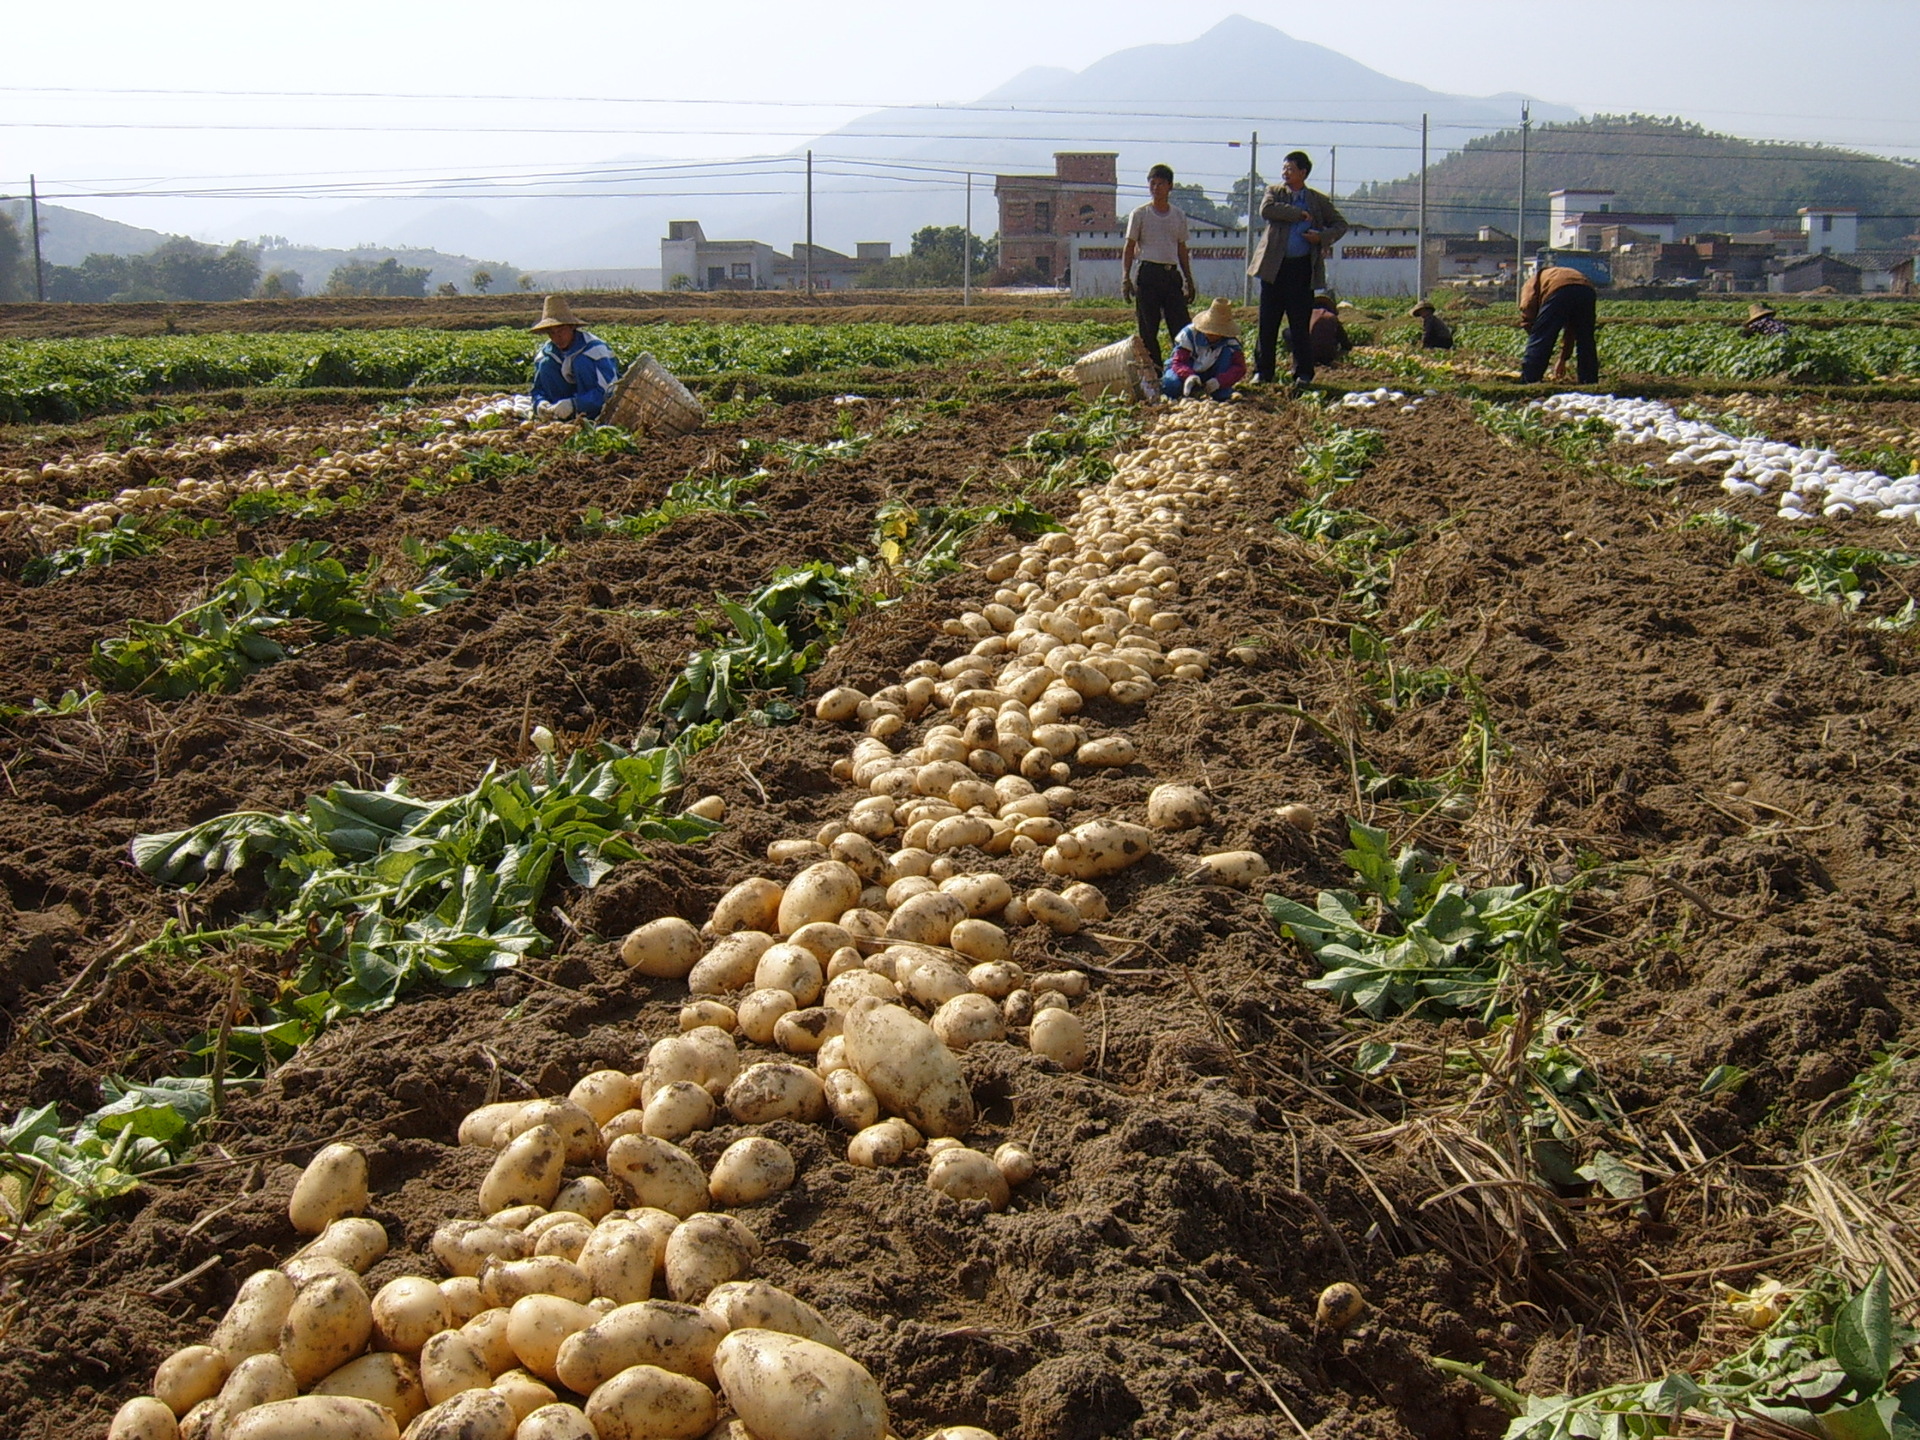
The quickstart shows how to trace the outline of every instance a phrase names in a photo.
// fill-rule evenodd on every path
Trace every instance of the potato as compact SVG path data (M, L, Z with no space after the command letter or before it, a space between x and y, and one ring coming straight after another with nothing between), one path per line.
M1026 1146L1018 1142L1008 1141L996 1148L992 1159L1010 1186L1016 1186L1030 1179L1036 1170L1034 1158Z
M621 945L620 958L635 973L655 978L684 979L700 959L703 948L698 931L691 923L677 916L665 916L643 924L630 932Z
M998 1440L992 1433L981 1428L969 1425L944 1426L924 1436L921 1440Z
M172 1411L156 1397L143 1395L127 1400L116 1413L108 1430L108 1440L178 1440L178 1422Z
M928 1173L928 1186L961 1201L986 1200L995 1211L1003 1210L1011 1199L1008 1182L990 1157L979 1151L956 1145L932 1156Z
M976 1043L1001 1040L1005 1035L1005 1023L1000 1007L992 998L969 991L954 996L941 1004L932 1016L931 1029L950 1050L961 1051Z
M638 1103L637 1090L630 1076L622 1071L605 1069L591 1072L577 1081L568 1094L568 1100L591 1118L595 1126L603 1126L616 1115Z
M716 936L724 936L740 931L757 931L778 934L779 911L784 891L778 883L763 877L752 877L737 884L725 894L716 906L709 924L710 932Z
M740 1032L756 1044L772 1044L780 1020L798 1008L798 1003L791 992L781 987L754 991L742 1000L738 1011Z
M511 1369L496 1377L491 1391L505 1401L516 1425L538 1409L558 1401L558 1396L551 1386L525 1369Z
M847 911L837 921L858 941L862 939L878 939L886 933L888 917L870 908L863 908Z
M969 959L979 962L1004 962L1010 957L1011 949L1007 935L1001 927L985 919L969 918L956 924L951 931L948 943L951 948Z
M595 1228L584 1217L555 1211L550 1218L556 1222L539 1229L535 1243L535 1257L555 1256L572 1262L576 1259ZM534 1235L536 1227L530 1226L528 1232L530 1236Z
M827 1111L823 1084L819 1077L806 1067L784 1062L763 1063L748 1066L727 1089L725 1100L728 1110L737 1123L758 1124L777 1119L824 1121Z
M895 960L895 979L900 989L916 1002L928 1010L936 1009L947 1001L970 990L970 985L963 970L937 953L903 947Z
M778 1047L790 1054L803 1055L815 1054L827 1041L842 1033L843 1018L839 1011L820 1005L783 1014L775 1023L773 1040Z
M937 884L927 875L905 876L891 883L883 893L884 906L890 910L897 910L913 897L938 890Z
M825 723L840 723L853 720L861 703L867 698L864 693L851 687L842 687L831 688L816 701L815 710L816 717Z
M1153 829L1173 831L1195 828L1204 824L1212 818L1212 805L1206 794L1195 786L1168 783L1156 786L1149 794L1147 805L1148 823Z
M1213 883L1244 889L1270 874L1270 866L1259 852L1241 850L1215 853L1201 857L1189 878L1202 883Z
M897 1005L885 1005L864 998L855 1002L846 1022L849 1061L887 1109L907 1118L919 1131L934 1135L963 1135L975 1119L972 1099L955 1058L928 1026Z
M692 1081L675 1081L654 1093L643 1114L642 1133L670 1141L678 1141L699 1130L710 1128L714 1121L716 1111L713 1098L704 1087Z
M225 1359L229 1367L236 1367L249 1356L268 1353L277 1354L280 1330L297 1291L294 1282L279 1270L262 1270L254 1273L242 1284L226 1313L213 1332L210 1343Z
M226 1440L398 1440L400 1430L393 1413L384 1406L364 1399L339 1396L310 1395L261 1405L236 1416L226 1433ZM437 1435L427 1440L443 1440Z
M1144 827L1113 819L1101 819L1081 824L1060 837L1042 856L1042 867L1048 873L1078 879L1091 879L1126 868L1153 853L1153 833Z
M719 1318L727 1329L765 1329L800 1336L844 1353L846 1348L843 1338L814 1307L768 1282L757 1280L728 1281L712 1289L704 1302L704 1308Z
M1054 891L1036 887L1023 898L1027 912L1033 920L1060 934L1074 934L1081 928L1082 918L1076 908Z
M970 917L965 902L954 896L938 890L911 897L896 910L885 926L886 938L922 944L945 945L955 925Z
M828 858L826 847L814 839L796 837L776 840L767 845L764 857L771 863L782 864L798 861L815 862Z
M600 1440L583 1410L570 1404L554 1403L539 1407L522 1419L513 1440Z
M934 857L929 852L914 848L903 848L887 858L886 867L881 879L890 884L900 879L912 876L926 877Z
M248 1356L235 1366L221 1387L218 1398L229 1418L260 1405L296 1397L299 1392L298 1382L277 1353L261 1353Z
M397 1353L377 1352L351 1361L330 1373L312 1388L311 1394L352 1397L372 1401L390 1410L399 1424L407 1425L428 1406L417 1367L411 1360Z
M152 1393L177 1416L184 1416L196 1405L219 1394L230 1367L223 1353L211 1345L199 1344L185 1347L169 1355L157 1368Z
M697 1304L715 1285L744 1276L763 1250L755 1234L732 1215L708 1211L688 1218L676 1229L667 1244L666 1275L669 1291L675 1300Z
M507 1398L486 1387L460 1392L421 1414L407 1432L407 1440L514 1440L517 1418Z
M1083 920L1087 922L1098 922L1110 918L1110 910L1104 895L1095 887L1085 882L1076 882L1063 888L1060 892L1063 899L1073 906Z
M490 1262L479 1277L484 1299L490 1307L509 1307L525 1296L542 1294L559 1296L584 1305L592 1296L592 1288L584 1273L574 1264L557 1256L532 1256L523 1259Z
M978 963L968 971L967 979L972 990L976 993L997 1001L1002 1000L1021 984L1024 977L1021 968L1009 960Z
M467 1114L459 1126L458 1140L461 1145L471 1145L494 1149L502 1148L508 1138L503 1132L504 1127L527 1102L522 1100L489 1103L479 1107Z
M685 978L690 992L697 995L727 993L745 988L750 985L760 955L776 941L772 934L757 930L740 930L722 937L702 956Z
M936 855L959 849L985 845L994 833L994 827L987 818L971 815L955 815L935 822L924 835L925 848Z
M549 1382L558 1382L557 1356L566 1339L594 1325L598 1317L582 1303L551 1295L526 1295L517 1300L507 1312L505 1338L514 1358L530 1372Z
M643 1108L664 1088L675 1083L688 1082L707 1088L708 1073L714 1061L701 1037L713 1027L698 1027L692 1030L654 1042L640 1075L640 1103ZM623 1117L615 1117L606 1130L618 1129L623 1123Z
M849 1068L845 1053L845 1043L844 1034L837 1034L826 1041L815 1055L815 1070L823 1079L838 1070Z
M429 1405L436 1405L466 1390L487 1388L492 1383L492 1373L479 1349L469 1337L458 1331L448 1330L429 1338L420 1353L419 1362L423 1391Z
M1067 1071L1080 1071L1087 1063L1090 1052L1084 1026L1079 1017L1064 1009L1047 1009L1034 1014L1029 1031L1029 1046L1033 1053L1050 1059Z
M355 1216L334 1221L315 1239L297 1253L296 1260L315 1261L325 1259L336 1260L357 1274L363 1274L387 1253L388 1239L383 1225L369 1217Z
M849 1142L847 1156L850 1163L863 1168L888 1168L902 1163L907 1153L907 1148L898 1131L888 1123L879 1122L860 1129Z
M711 1385L714 1379L712 1356L727 1327L718 1315L693 1305L663 1301L650 1301L620 1307L587 1329L573 1335L562 1347L557 1366L562 1382L578 1393L587 1394L632 1365L652 1365Z
M840 914L857 904L862 887L860 876L853 867L840 859L820 861L805 868L785 887L776 914L776 932L787 936L809 924L836 921Z
M511 1315L509 1309L489 1308L462 1327L459 1333L475 1347L491 1374L496 1376L522 1362L512 1346L509 1335Z
M727 811L726 803L722 797L715 795L709 795L696 800L686 806L683 813L717 823L723 821Z
M1044 992L1056 992L1071 998L1081 998L1087 994L1090 986L1089 977L1082 971L1054 971L1036 974L1030 979L1029 986L1036 994Z
M537 1221L549 1213L547 1207L534 1204L524 1204L509 1207L488 1216L485 1223L504 1229L525 1232Z
M826 1100L835 1119L849 1131L859 1132L879 1122L879 1102L868 1083L850 1067L837 1070L826 1076L823 1083Z
M555 1127L542 1124L523 1132L503 1149L479 1187L480 1209L490 1212L525 1203L548 1206L561 1189L568 1145Z
M968 917L975 921L1002 911L1013 893L1007 881L996 873L968 873L954 876L942 882L939 888L944 892L953 895L966 906ZM954 925L956 930L968 921L963 920Z
M316 1280L299 1291L290 1307L281 1331L280 1355L303 1389L364 1351L372 1334L373 1320L369 1297L356 1277L329 1275Z
M863 968L849 971L830 980L822 999L823 1006L841 1013L843 1034L845 1014L855 1000L862 995L870 995L887 1003L898 999L898 991L894 983L875 971Z
M653 1237L645 1228L630 1220L620 1219L606 1222L597 1228L575 1262L587 1277L596 1298L610 1298L618 1304L635 1303L649 1298L656 1266L656 1247Z
M798 1007L812 1006L819 998L825 983L824 967L813 952L797 945L783 943L770 947L761 957L756 967L754 978L755 991L782 990L793 996Z
M609 1149L606 1164L611 1177L625 1187L637 1206L659 1208L681 1218L706 1209L709 1201L705 1172L693 1157L677 1146L654 1136L624 1136Z
M695 1380L653 1366L637 1365L620 1372L595 1390L587 1401L586 1414L597 1440L696 1440L711 1428L719 1413L713 1392Z
M709 1179L709 1191L715 1202L729 1207L754 1203L790 1188L795 1178L795 1160L787 1147L771 1139L755 1136L735 1141L718 1158Z
M1296 829L1306 832L1310 832L1318 827L1318 818L1316 812L1308 805L1295 802L1278 807L1276 813L1283 822Z
M337 1219L361 1214L368 1204L367 1155L357 1146L337 1142L324 1147L304 1169L289 1201L288 1214L294 1229L301 1234L318 1235Z
M532 1246L522 1232L478 1221L454 1220L436 1229L430 1247L436 1259L454 1276L478 1276L490 1259L497 1258L521 1258L532 1253Z
M389 1281L374 1296L371 1303L375 1349L416 1356L429 1337L450 1327L453 1322L445 1296L436 1282L421 1276L402 1276Z
M438 1284L447 1305L451 1327L456 1329L469 1321L486 1308L477 1277L471 1276L452 1276Z
M614 1200L605 1183L596 1176L584 1175L565 1182L553 1201L553 1211L578 1214L590 1223L596 1223L614 1209Z
M816 1341L771 1330L750 1328L731 1331L720 1343L715 1354L715 1371L734 1411L752 1433L767 1440L884 1440L888 1430L883 1394L869 1373L856 1361Z

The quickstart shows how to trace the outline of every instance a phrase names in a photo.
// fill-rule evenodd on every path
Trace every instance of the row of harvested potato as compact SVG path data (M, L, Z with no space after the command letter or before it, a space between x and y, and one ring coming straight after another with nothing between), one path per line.
M564 422L529 422L509 430L468 432L458 429L476 401L470 398L416 412L407 418L413 425L438 425L446 431L443 437L422 442L377 439L394 421L384 417L322 425L276 426L76 458L70 454L36 468L0 468L0 486L27 487L45 479L82 479L97 483L145 475L178 476L124 488L109 498L70 507L25 499L0 507L0 526L17 525L38 544L50 546L113 527L123 517L163 511L219 509L241 495L269 490L332 495L364 480L415 473L423 463L458 463L470 448L497 445L509 434L534 447L557 444L573 432ZM304 457L284 466L255 468L242 475L179 474L218 466L230 452L259 450Z
M854 704L870 730L843 773L868 789L844 820L771 848L771 862L808 861L788 884L756 876L726 894L702 926L665 916L628 935L621 956L638 973L688 982L680 1033L654 1043L640 1072L595 1071L562 1098L481 1107L461 1127L461 1141L497 1149L473 1218L443 1225L432 1247L448 1278L402 1277L366 1301L368 1352L340 1363L315 1388L345 1368L376 1390L399 1375L413 1339L420 1393L312 1394L246 1408L225 1433L239 1440L277 1440L307 1431L271 1429L297 1405L327 1401L326 1425L375 1424L370 1411L342 1412L348 1403L432 1404L411 1422L414 1440L497 1433L533 1440L705 1434L723 1398L735 1415L713 1434L783 1440L888 1434L873 1379L838 1352L827 1323L797 1299L745 1278L760 1245L749 1229L708 1206L751 1204L793 1183L792 1154L762 1135L731 1145L709 1173L674 1142L717 1122L836 1121L853 1132L848 1154L859 1165L897 1164L924 1148L932 1187L1000 1209L1035 1167L1024 1146L1004 1144L991 1156L960 1143L976 1118L956 1053L1024 1025L1032 1049L1071 1069L1087 1063L1086 1030L1069 1006L1088 986L1081 971L1029 974L1012 960L1007 926L1039 923L1065 934L1106 917L1106 897L1089 882L1151 854L1154 829L1188 828L1209 817L1205 795L1182 786L1156 789L1145 826L1108 818L1064 828L1071 765L1131 764L1131 743L1062 723L1087 696L1205 675L1206 655L1160 653L1155 608L1136 617L1108 604L1098 578L1122 567L1112 593L1170 598L1178 585L1163 557L1112 534L1116 514L1177 533L1182 505L1148 508L1151 470L1123 465L1078 542L1056 538L995 568L1029 575L1014 619L992 612L970 656ZM352 1283L312 1251L337 1246L364 1267L379 1258L365 1219L316 1206L305 1178L290 1209L300 1229L320 1236L288 1269L352 1307ZM968 848L991 855L1041 850L1043 868L1074 883L1021 896L989 868L962 868ZM929 726L918 747L896 756L885 743L937 700L961 723ZM794 1384L834 1400L825 1428L807 1429ZM780 1049L793 1060L751 1060L735 1037ZM341 1187L349 1206L365 1204L363 1162L358 1184ZM1088 601L1063 614L1048 586ZM714 1340L710 1357L685 1337L687 1325ZM404 1297L420 1308L410 1327L393 1314ZM1218 499L1220 476L1184 499ZM585 1398L581 1407L559 1399L554 1384ZM1148 454L1178 462L1161 437ZM656 1275L673 1298L650 1297ZM986 1432L949 1427L951 1440Z

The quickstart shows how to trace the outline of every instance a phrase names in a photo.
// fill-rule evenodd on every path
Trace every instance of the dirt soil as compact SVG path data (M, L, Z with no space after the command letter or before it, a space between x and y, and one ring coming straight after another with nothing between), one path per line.
M1738 541L1679 521L1728 502L1706 478L1655 495L1497 441L1454 399L1338 417L1383 432L1386 451L1340 499L1408 534L1377 616L1362 613L1316 549L1273 526L1301 501L1298 445L1320 412L1263 394L1229 466L1244 479L1238 506L1167 549L1188 584L1191 643L1249 660L1158 691L1141 719L1095 701L1095 726L1129 724L1141 763L1076 781L1080 810L1138 815L1153 784L1182 779L1208 788L1219 816L1108 886L1114 916L1094 935L1017 934L1020 961L1089 968L1092 1064L1069 1074L1008 1043L966 1052L986 1145L1019 1136L1041 1166L1003 1215L931 1192L921 1169L857 1170L825 1128L771 1125L800 1161L795 1188L741 1214L768 1243L760 1272L822 1308L881 1382L900 1435L967 1421L1009 1440L1250 1440L1292 1433L1388 1440L1498 1436L1506 1417L1427 1357L1463 1359L1536 1392L1647 1373L1727 1348L1709 1281L1748 1275L1809 1242L1784 1206L1802 1133L1908 1025L1916 1002L1915 836L1920 822L1920 683L1912 640L1864 626L1731 559ZM577 740L639 728L694 641L691 616L784 563L866 550L878 502L975 493L1052 410L1040 403L949 415L809 475L781 469L755 498L768 518L703 517L638 542L568 539L568 555L383 639L323 647L258 675L237 694L166 705L114 698L90 715L0 729L0 1112L56 1100L76 1116L98 1105L101 1074L163 1074L224 1001L226 980L156 961L101 975L87 966L156 931L178 903L129 867L127 841L240 808L288 809L336 779L447 794L517 750L524 712ZM732 882L767 869L763 847L844 812L850 794L827 773L847 733L811 722L738 732L694 758L692 791L726 799L724 831L621 868L591 894L556 886L555 953L480 991L428 994L330 1032L230 1106L208 1147L60 1244L0 1252L0 1414L27 1440L95 1436L173 1347L207 1333L245 1276L292 1253L284 1206L299 1164L336 1136L363 1144L392 1250L369 1278L437 1272L426 1243L443 1217L465 1213L488 1157L452 1144L460 1116L489 1097L559 1093L590 1068L637 1069L650 1041L674 1032L685 986L634 978L614 953L626 928L669 912L698 918ZM1301 900L1348 882L1344 817L1358 816L1457 861L1476 882L1581 883L1562 945L1598 988L1577 1043L1668 1173L1638 1207L1576 1186L1549 1226L1482 1199L1436 1158L1484 1093L1459 1068L1486 1036L1472 1021L1368 1023L1302 986L1318 967L1267 922L1253 893L1185 883L1193 854L1256 848L1274 870L1264 888ZM843 412L821 401L667 443L642 458L569 459L536 473L188 543L31 590L11 551L0 585L0 701L81 684L90 645L134 617L163 618L248 549L317 535L358 557L461 524L567 537L583 508L636 509L690 470L726 465L745 435L827 438ZM938 625L995 590L973 566L858 621L812 683L873 685L964 648ZM1354 624L1394 637L1400 669L1453 677L1402 701L1351 656ZM1458 773L1473 736L1492 758L1473 803L1434 808L1419 783ZM1359 1283L1371 1306L1344 1335L1315 1329L1314 1296L1335 1279ZM1380 1075L1355 1066L1360 1040L1391 1040L1403 1057ZM1018 890L1044 879L1030 855L996 863ZM742 1131L724 1124L689 1145L706 1162ZM1304 833L1274 814L1291 801L1321 817ZM1744 1085L1701 1093L1719 1065L1744 1069Z

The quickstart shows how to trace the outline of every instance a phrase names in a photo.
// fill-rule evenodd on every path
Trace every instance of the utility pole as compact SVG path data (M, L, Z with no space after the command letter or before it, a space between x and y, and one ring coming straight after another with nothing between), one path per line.
M1523 277L1525 257L1526 200L1528 177L1528 156L1530 125L1530 105L1523 104L1522 111L1520 175L1517 210L1515 281L1515 298L1518 302Z
M811 298L814 293L813 270L813 153L809 148L806 157L806 252L804 272L806 293Z
M1251 273L1256 241L1256 227L1259 221L1261 198L1258 192L1258 170L1257 166L1258 136L1257 131L1250 136L1250 164L1248 176L1248 216L1247 259L1248 273L1243 282L1243 305L1251 303L1253 296L1253 277Z
M1328 194L1330 199L1337 200L1337 145L1332 145L1329 151L1329 171Z
M1428 154L1429 116L1423 112L1422 123L1421 159L1418 228L1416 250L1417 263L1416 302L1425 298L1426 262L1426 241L1428 218Z
M971 222L972 172L966 175L965 232L963 239L963 306L971 306L971 252L972 230Z
M37 199L37 177L30 174L30 209L32 240L34 253L34 268L36 300L44 302L45 294L42 265L41 238Z

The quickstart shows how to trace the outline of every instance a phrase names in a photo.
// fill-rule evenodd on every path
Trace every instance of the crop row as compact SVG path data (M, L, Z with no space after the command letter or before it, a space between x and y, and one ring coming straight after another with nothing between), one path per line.
M74 419L150 394L250 387L406 387L435 384L525 385L538 339L521 330L454 332L416 329L289 334L231 334L0 342L0 422ZM691 325L687 324L609 325L595 329L625 359L650 351L673 372L693 375L740 371L780 376L926 366L990 359L998 365L1055 367L1122 334L1112 324L1012 322L1000 324Z
M1721 324L1693 324L1671 326L1621 325L1602 326L1599 336L1600 359L1606 372L1752 381L1779 379L1816 384L1850 384L1920 376L1920 331L1863 327L1818 331L1800 329L1783 336L1750 337ZM1527 336L1511 323L1467 323L1456 327L1456 355L1517 370ZM1380 344L1404 350L1418 346L1418 330L1409 324L1384 327L1376 336Z

